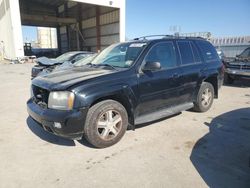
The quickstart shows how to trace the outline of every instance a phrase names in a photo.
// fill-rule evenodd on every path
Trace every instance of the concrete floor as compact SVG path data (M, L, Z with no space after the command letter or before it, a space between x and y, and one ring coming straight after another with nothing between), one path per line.
M85 142L72 141L63 139L45 132L27 115L26 108L26 102L29 97L31 63L21 65L0 65L0 102L1 106L0 111L0 188L23 187L121 187L219 187L250 187L250 81L238 82L232 86L224 86L220 91L220 97L215 101L211 110L205 113L196 113L187 111L173 117L151 124L138 127L135 131L128 131L120 142L114 146L104 149L94 149Z

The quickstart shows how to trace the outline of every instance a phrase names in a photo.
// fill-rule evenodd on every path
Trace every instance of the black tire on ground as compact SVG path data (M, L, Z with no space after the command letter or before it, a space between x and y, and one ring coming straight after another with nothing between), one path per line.
M214 89L213 85L207 82L203 82L200 88L195 102L194 101L194 105L193 110L199 112L205 112L209 110L213 102L214 96Z
M234 80L231 76L225 73L224 78L224 83L227 84L233 84Z
M94 105L89 109L86 120L84 128L84 135L88 142L94 146L98 148L103 148L108 147L115 144L120 141L120 140L126 132L128 124L128 117L127 112L123 105L122 106L119 102L112 100L106 100L98 103Z

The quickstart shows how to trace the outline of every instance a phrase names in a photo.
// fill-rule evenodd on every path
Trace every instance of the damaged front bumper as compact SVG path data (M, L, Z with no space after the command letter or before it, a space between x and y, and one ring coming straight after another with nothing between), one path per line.
M82 138L83 134L84 125L87 113L88 108L78 110L74 110L66 111L50 109L42 107L37 104L31 99L27 101L27 110L32 119L33 119L37 122L42 126L44 130L59 136L70 139L74 140L78 140Z

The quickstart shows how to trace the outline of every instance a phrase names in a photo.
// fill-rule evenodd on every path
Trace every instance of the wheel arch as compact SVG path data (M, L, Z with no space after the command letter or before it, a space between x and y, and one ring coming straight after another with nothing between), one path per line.
M123 105L127 112L128 116L129 128L133 130L135 129L134 124L134 111L136 103L136 101L133 92L131 91L133 90L128 87L123 86L122 89L119 89L115 91L109 92L100 93L97 95L91 97L91 100L88 100L88 104L89 108L98 103L105 100L113 100L118 102Z
M218 79L216 75L212 75L214 76L210 76L203 80L203 82L205 82L209 83L213 86L214 90L214 98L216 98L217 100L218 96Z

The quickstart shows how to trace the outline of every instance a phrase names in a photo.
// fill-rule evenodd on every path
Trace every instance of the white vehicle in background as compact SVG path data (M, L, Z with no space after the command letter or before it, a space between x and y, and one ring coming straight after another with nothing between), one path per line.
M71 51L73 52L68 52L61 55L54 59L50 59L46 57L41 57L37 58L36 62L37 64L32 68L31 75L32 79L41 74L44 70L48 72L52 72L56 67L65 63L72 64L73 64L78 61L87 57L90 55L94 54L93 52L85 51Z
M56 72L68 69L75 67L79 67L90 63L94 58L96 55L96 53L92 53L94 54L90 54L86 56L87 57L81 59L77 61L73 64L69 62L66 62L62 64L57 66L53 69L48 68L43 70L40 74L39 72L39 76L42 76L47 75L47 74Z

